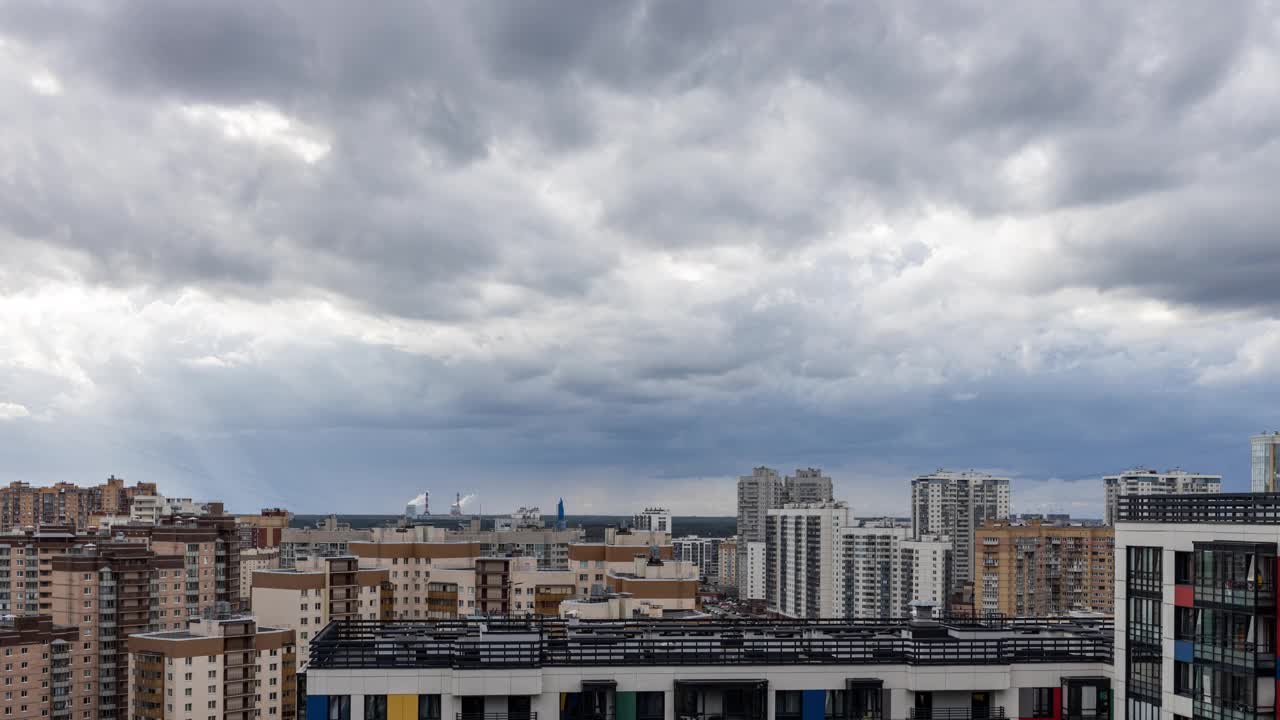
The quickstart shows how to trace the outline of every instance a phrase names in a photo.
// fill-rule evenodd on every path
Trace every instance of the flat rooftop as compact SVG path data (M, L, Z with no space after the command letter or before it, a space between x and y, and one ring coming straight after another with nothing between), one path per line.
M491 669L555 666L747 665L823 664L828 665L1005 665L1013 663L1110 663L1113 645L1113 623L1109 617L975 621L953 620L815 620L811 621L639 619L620 620L484 619L424 621L349 621L332 623L311 640L310 669L430 668Z

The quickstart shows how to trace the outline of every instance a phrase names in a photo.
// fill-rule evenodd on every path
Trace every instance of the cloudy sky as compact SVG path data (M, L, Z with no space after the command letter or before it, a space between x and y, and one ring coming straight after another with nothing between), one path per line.
M942 466L1009 473L1017 508L1099 514L1100 475L1137 464L1222 472L1230 489L1248 489L1248 434L1280 427L1280 92L1280 13L1275 2L1076 3L560 2L24 2L0 0L0 481L157 480L167 494L226 499L237 510L281 503L297 511L396 511L418 491L474 493L486 513L564 496L570 512L624 512L659 501L681 514L733 512L734 477L759 464L825 467L858 513L905 512L909 477Z

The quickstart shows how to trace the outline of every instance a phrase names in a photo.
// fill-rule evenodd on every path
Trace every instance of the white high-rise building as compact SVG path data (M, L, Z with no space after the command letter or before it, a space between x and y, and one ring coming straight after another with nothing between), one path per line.
M978 472L955 472L940 470L934 473L917 477L912 482L912 537L921 538L927 535L945 535L953 540L950 593L954 593L973 580L974 531L987 520L1004 519L1009 516L1010 498L1009 479Z
M747 544L751 542L761 542L765 540L765 527L768 511L793 502L830 502L833 498L833 486L831 478L822 474L822 470L811 468L797 470L795 475L782 478L776 470L762 466L753 469L753 474L739 477L737 504L737 532L740 540L738 548L739 582L740 595L747 596L747 585L764 580L750 578L750 565L746 557Z
M1274 432L1251 436L1251 492L1275 492L1280 491L1280 432Z
M634 515L632 525L633 529L644 531L655 531L672 533L672 517L669 509L656 507L649 507Z
M739 573L740 582L745 577L745 584L741 592L742 599L762 601L766 599L766 554L767 546L764 541L750 542L739 541L740 546L745 546L745 565L740 566Z
M674 559L693 563L698 568L699 579L705 582L715 582L719 574L719 548L723 538L703 538L695 535L672 539Z
M838 566L838 594L842 601L839 616L859 618L900 618L908 616L908 604L912 598L912 555L903 548L911 537L909 528L896 528L886 524L841 527L839 543L840 555Z
M1145 468L1133 468L1122 473L1103 477L1105 494L1104 523L1112 526L1116 519L1120 496L1137 495L1209 493L1221 493L1222 477L1218 475L1192 473L1177 469L1161 472Z
M947 538L932 536L913 541L909 527L894 527L891 521L842 528L840 537L839 592L843 602L842 615L846 617L869 618L904 618L910 616L910 603L914 600L925 600L939 608L947 606L950 568L951 544Z
M817 503L790 503L782 508L769 510L766 519L766 546L765 571L766 599L770 610L793 618L836 618L844 613L837 586L841 529L849 524L848 507L842 502L822 502Z
M910 553L912 570L912 600L928 601L938 608L947 608L949 599L952 544L947 536L926 536L922 538L903 542L904 553Z

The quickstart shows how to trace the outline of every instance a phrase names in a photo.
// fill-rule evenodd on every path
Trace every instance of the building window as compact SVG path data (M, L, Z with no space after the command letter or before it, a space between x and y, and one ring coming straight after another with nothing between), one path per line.
M1174 693L1180 695L1189 697L1192 696L1194 689L1194 666L1189 663L1178 661L1174 661Z
M1175 584L1189 585L1194 583L1194 553L1187 551L1176 551L1174 554Z
M387 720L387 697L384 695L366 695L364 698L364 720Z
M775 720L799 720L802 715L802 691L777 691L775 694Z
M1194 640L1196 635L1197 616L1199 612L1196 608L1174 607L1174 634L1175 640Z
M432 695L422 695L418 696L418 720L441 720L441 698L437 693Z
M351 699L349 695L335 695L328 698L328 705L329 715L328 720L351 720L350 715L350 705Z

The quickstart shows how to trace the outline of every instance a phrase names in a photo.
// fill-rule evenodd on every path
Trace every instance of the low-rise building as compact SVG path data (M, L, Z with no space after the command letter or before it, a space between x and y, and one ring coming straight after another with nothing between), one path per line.
M192 620L186 629L134 634L128 638L128 718L152 720L184 720L202 718L221 720L291 719L297 717L297 655L294 631L259 625L252 616Z

